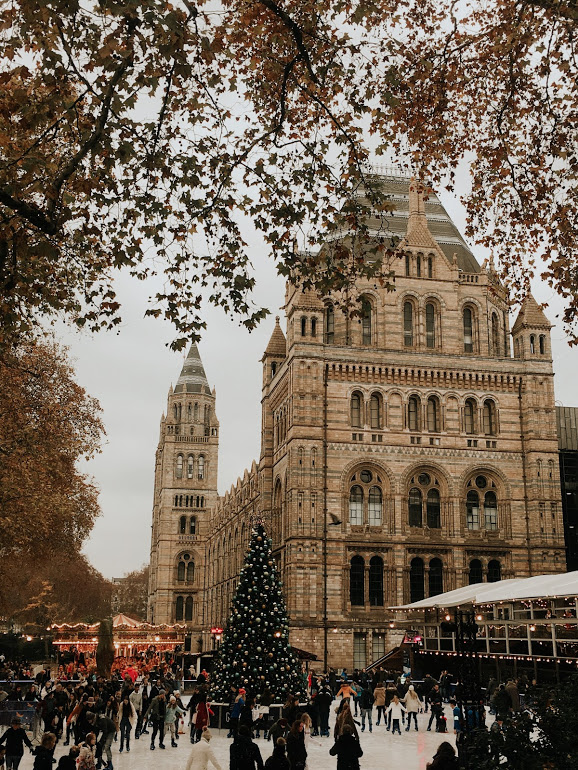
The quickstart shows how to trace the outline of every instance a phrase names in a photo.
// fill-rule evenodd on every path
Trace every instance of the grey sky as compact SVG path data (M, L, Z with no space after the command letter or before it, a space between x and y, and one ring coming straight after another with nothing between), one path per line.
M165 346L174 336L172 328L166 322L143 318L148 296L156 291L154 285L122 277L116 287L123 305L123 324L119 333L103 333L94 336L66 333L62 337L70 347L75 362L78 382L101 401L107 433L102 454L86 466L99 488L102 513L85 548L90 561L107 577L119 576L140 566L149 559L154 462L159 433L159 421L166 408L166 398L170 384L176 382L186 353L173 353ZM254 253L253 262L258 280L255 302L269 307L272 315L252 334L211 307L205 314L208 328L199 347L209 382L217 391L217 413L220 423L219 490L222 495L259 455L260 427L261 357L273 328L275 315L280 314L283 324L284 280L278 276L259 238L248 229L246 236ZM553 291L537 281L533 288L537 301L550 303L546 313L555 327L552 331L556 397L564 405L577 405L578 350L569 347L556 317L562 307ZM464 232L463 210L457 200L446 194L439 196L460 230ZM479 262L483 261L484 253L474 247Z

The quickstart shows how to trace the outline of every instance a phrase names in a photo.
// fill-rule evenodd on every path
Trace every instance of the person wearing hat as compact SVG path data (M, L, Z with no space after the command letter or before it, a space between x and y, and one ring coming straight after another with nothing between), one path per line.
M216 770L222 770L221 766L217 760L211 747L210 748L211 732L207 727L203 728L200 741L193 745L185 770L208 770L210 762Z
M239 693L234 702L230 717L229 734L234 738L237 732L240 716L245 704L245 700L246 690L243 688L239 688L238 693Z
M406 708L407 718L406 731L409 731L411 725L412 717L413 716L416 731L418 730L417 719L417 714L423 706L422 702L417 693L413 684L410 684L407 692L405 696L402 700Z
M18 770L20 762L24 753L24 745L25 743L32 752L32 744L21 725L21 718L16 716L11 719L11 725L2 736L0 739L0 746L6 745L6 750L5 761L7 770Z

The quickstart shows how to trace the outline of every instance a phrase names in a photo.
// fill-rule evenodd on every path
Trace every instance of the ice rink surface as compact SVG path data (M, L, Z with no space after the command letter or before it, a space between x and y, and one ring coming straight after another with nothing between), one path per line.
M412 727L408 733L402 725L402 736L390 734L382 724L378 727L374 724L372 734L367 731L359 734L364 754L360 761L360 770L386 770L393 767L409 770L424 770L442 741L447 740L455 746L455 737L452 732L445 734L426 731L429 714L418 714L419 732ZM180 735L178 748L171 747L169 734L165 740L166 750L150 750L150 736L144 735L138 740L131 739L130 753L118 753L119 742L114 742L112 746L114 770L184 770L188 759L191 746L188 733ZM331 738L309 738L307 770L335 770L337 760L328 753L334 742ZM226 731L211 729L212 736L211 745L223 770L229 770L229 747L232 740L226 739ZM264 740L261 733L261 739L255 739L264 761L272 754L273 744ZM27 751L20 766L20 770L30 770L34 761ZM59 744L54 755L58 758L69 750ZM334 701L331 711L331 735L337 702ZM449 706L445 705L445 713L451 726L451 716Z

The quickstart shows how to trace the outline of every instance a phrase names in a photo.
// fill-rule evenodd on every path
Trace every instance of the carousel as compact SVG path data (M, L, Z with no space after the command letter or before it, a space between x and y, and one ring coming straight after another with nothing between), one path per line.
M151 653L177 652L183 649L186 629L186 625L154 625L133 619L123 614L119 614L113 617L113 641L116 657L130 658L143 653ZM50 630L54 633L53 642L61 659L70 655L81 654L85 658L93 658L97 649L100 622L92 624L83 623L71 624L53 624Z

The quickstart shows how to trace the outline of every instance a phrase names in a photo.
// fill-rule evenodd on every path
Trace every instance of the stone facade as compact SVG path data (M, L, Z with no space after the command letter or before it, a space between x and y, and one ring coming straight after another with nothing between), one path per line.
M202 487L192 480L194 494L204 491L206 504L193 537L179 534L181 511L172 505L177 495L186 495L190 485L176 481L177 453L189 453L188 423L175 405L189 400L189 392L169 393L169 414L162 420L157 462L151 560L150 621L176 621L176 601L186 588L194 596L192 630L204 633L206 647L209 627L224 624L255 515L262 518L270 534L285 590L294 646L313 652L330 665L364 666L398 642L399 631L390 628L388 607L469 583L564 570L564 546L549 321L529 294L512 329L514 356L510 350L507 298L491 266L481 269L433 192L426 198L419 187L408 179L390 178L383 181L397 207L389 228L401 236L400 257L394 264L395 292L368 280L359 282L360 315L351 317L312 293L288 284L285 307L287 338L277 322L263 359L261 457L223 498L216 497L217 423L208 382L199 398L211 405L210 435L203 446L210 469ZM188 587L178 580L178 563L186 546L203 574Z

